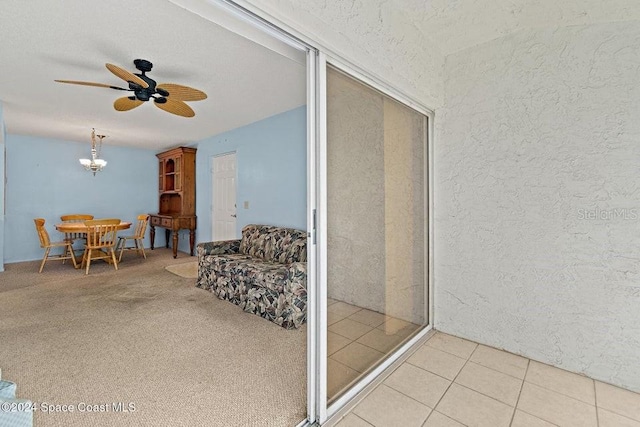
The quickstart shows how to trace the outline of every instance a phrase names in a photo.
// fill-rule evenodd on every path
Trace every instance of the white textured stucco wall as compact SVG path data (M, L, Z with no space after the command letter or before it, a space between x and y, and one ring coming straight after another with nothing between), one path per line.
M439 49L431 42L425 38L423 34L409 18L407 10L387 0L331 0L327 1L307 0L238 0L239 4L256 8L262 15L267 14L341 56L375 76L378 77L431 108L437 108L441 105L443 97L443 78L442 74L444 57Z
M424 242L425 219L424 210L424 122L422 116L337 71L329 70L327 76L327 195L328 297L403 319L416 324L423 324L425 303Z
M425 310L425 288L427 283L425 271L426 249L425 235L426 223L425 200L425 123L424 116L384 96L384 203L385 283L385 313L421 326L426 323Z
M383 99L378 92L373 91L336 71L329 70L327 78L327 205L327 228L328 264L327 293L329 297L385 314L385 207L384 108Z
M547 29L523 30L447 57L445 68L445 108L438 112L435 152L435 326L440 330L501 348L640 392L640 26L637 21Z
M639 278L640 244L636 236L640 229L640 193L636 179L640 170L640 83L638 76L640 36L638 21L616 22L637 18L639 9L635 0L550 2L503 2L498 12L494 2L484 1L424 3L409 0L402 9L395 1L246 0L240 2L255 6L413 96L427 106L436 109L435 166L435 312L437 328L632 389L640 391L640 299ZM444 67L442 53L451 53ZM585 219L593 214L606 219ZM489 39L480 46L466 47Z

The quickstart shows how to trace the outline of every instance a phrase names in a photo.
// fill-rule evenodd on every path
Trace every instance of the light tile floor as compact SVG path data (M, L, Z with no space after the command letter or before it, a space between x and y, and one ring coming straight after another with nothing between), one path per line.
M436 333L342 419L336 427L381 427L385 426L412 427L449 427L472 426L500 427L504 426L523 427L573 426L578 427L640 427L640 394L635 393L512 354L442 333Z
M328 304L328 396L330 400L340 395L350 384L383 359L393 349L418 329L419 325L340 301L329 299Z

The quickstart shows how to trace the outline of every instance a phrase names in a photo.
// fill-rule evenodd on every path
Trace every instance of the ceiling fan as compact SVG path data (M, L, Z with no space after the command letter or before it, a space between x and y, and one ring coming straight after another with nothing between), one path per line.
M145 74L151 71L153 65L149 60L137 59L133 63L140 73L132 73L108 62L105 67L115 75L128 83L129 89L107 84L69 80L55 80L56 82L89 86L102 87L125 91L132 91L133 95L119 98L113 103L116 111L127 111L135 108L151 99L158 108L173 114L185 117L193 117L196 113L184 102L203 100L208 97L204 92L190 87L172 83L158 83Z

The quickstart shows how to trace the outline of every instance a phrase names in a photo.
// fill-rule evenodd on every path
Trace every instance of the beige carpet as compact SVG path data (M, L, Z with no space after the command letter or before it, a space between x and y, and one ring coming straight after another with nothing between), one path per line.
M191 262L169 265L164 268L170 272L179 276L186 278L190 278L194 279L197 278L198 270L198 265L197 261L193 261L195 262Z
M105 263L96 263L88 277L59 262L48 264L42 274L37 274L38 262L9 264L0 276L0 366L3 378L17 382L19 396L39 403L77 405L81 402L95 406L115 402L133 403L136 411L125 413L112 411L101 413L79 412L35 413L35 425L39 427L112 426L293 426L304 418L306 402L306 330L288 331L257 316L245 313L236 306L218 299L211 293L194 287L194 281L171 274L163 267L182 261L189 262L194 259L182 254L175 261L165 248L148 251L148 261L133 256L123 259L118 272Z

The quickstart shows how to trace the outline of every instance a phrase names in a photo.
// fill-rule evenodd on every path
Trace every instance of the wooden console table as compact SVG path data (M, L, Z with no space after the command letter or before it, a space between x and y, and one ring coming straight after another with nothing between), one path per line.
M173 243L172 241L173 257L177 258L177 253L179 233L180 229L189 229L190 251L190 256L194 255L195 234L196 224L196 216L174 216L158 214L150 214L150 236L151 250L154 250L155 232L155 227L157 226L165 228L166 248L169 248L170 235L173 231Z

